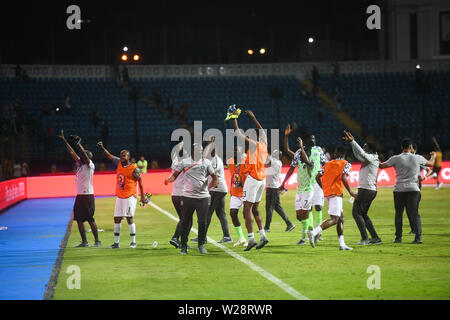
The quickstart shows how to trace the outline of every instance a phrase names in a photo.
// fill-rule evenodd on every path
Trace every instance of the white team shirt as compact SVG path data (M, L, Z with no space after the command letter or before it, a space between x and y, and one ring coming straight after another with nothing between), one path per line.
M280 175L282 166L282 162L279 160L272 157L271 156L270 162L271 160L271 166L268 168L266 178L266 187L269 188L278 188L281 186L280 179Z
M224 165L222 159L216 155L211 160L211 164L217 176L218 180L218 186L214 188L212 188L208 191L223 192L228 193L228 190L224 175ZM208 178L208 184L212 182L212 178L210 175Z
M172 196L183 196L183 192L184 180L185 176L184 175L184 170L183 172L182 170L173 183L172 194ZM172 163L171 169L173 174L176 170L176 167L179 165L180 161L178 158L175 158Z
M77 162L76 183L77 195L89 195L94 194L93 181L93 176L95 169L94 163L90 160L88 165L84 164L80 161Z

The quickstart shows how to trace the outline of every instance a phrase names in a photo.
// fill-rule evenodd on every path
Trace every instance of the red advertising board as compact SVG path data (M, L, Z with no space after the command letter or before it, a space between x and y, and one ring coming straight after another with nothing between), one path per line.
M26 189L26 198L70 197L76 196L75 179L75 175L64 175L62 176L49 176L31 177L13 180L1 183L0 196L0 209L15 201L10 199L23 199L23 194ZM159 170L156 172L149 172L143 175L143 179L145 191L154 194L171 194L172 185L164 186L164 179L170 175L170 170L164 171ZM115 174L94 174L94 184L95 196L111 196L115 194ZM395 168L387 168L379 171L378 178L378 186L393 186L395 183ZM448 184L450 183L450 161L442 162L442 169L439 176L441 182ZM349 181L351 187L357 187L358 183L360 164L354 163L350 172ZM286 188L293 189L297 187L297 176L295 172L286 184ZM281 177L282 180L290 167L283 167ZM422 184L435 184L435 179L428 179ZM230 176L228 170L225 170L226 181L230 181ZM17 197L12 195L17 193ZM9 187L2 187L4 185Z
M67 197L72 197L76 195L75 175L65 175L63 176L50 176L28 177L27 186L28 192L26 197L30 198ZM164 186L164 179L171 175L169 170L166 172L151 172L144 174L142 174L144 187L144 192L150 192L153 194L171 194L172 185ZM116 181L116 174L94 174L93 181L95 196L108 196L115 195Z
M26 199L27 195L26 184L27 183L26 178L21 178L0 182L0 211L22 200Z

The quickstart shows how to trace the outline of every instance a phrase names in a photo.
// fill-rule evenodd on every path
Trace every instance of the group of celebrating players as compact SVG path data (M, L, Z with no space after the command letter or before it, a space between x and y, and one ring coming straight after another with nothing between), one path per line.
M237 138L245 142L245 150L238 146L234 147L234 156L226 161L231 176L230 191L230 215L238 237L233 246L245 246L244 252L255 248L262 249L268 242L273 210L277 212L286 224L286 232L292 231L295 227L281 206L279 195L286 191L285 185L297 167L297 192L295 200L296 217L302 224L302 233L297 245L304 245L308 241L314 249L323 231L336 225L340 250L353 250L344 242L344 231L343 195L345 188L354 200L352 214L361 234L359 245L382 243L368 215L369 208L377 193L377 177L379 168L396 167L397 181L394 190L396 237L394 242L402 242L402 217L405 207L411 226L411 233L416 234L413 243L422 243L422 230L418 209L420 198L420 182L432 173L430 169L424 177L420 169L440 164L441 154L432 152L430 161L416 154L417 148L411 140L405 139L402 143L402 154L392 157L387 161L380 164L375 144L367 143L361 148L349 132L344 131L344 140L350 142L355 157L362 162L359 178L358 192L351 191L348 181L351 165L346 159L346 148L338 145L330 159L326 158L321 148L317 146L314 135L310 134L297 138L298 149L295 153L290 149L288 140L291 130L289 125L285 128L284 145L285 155L292 159L291 166L284 180L280 181L282 151L274 150L269 154L266 134L253 112L249 110L244 112L255 124L257 135L256 139L245 136L237 123L242 110L231 105L226 120L232 120L234 131ZM193 213L197 212L198 238L190 240L196 242L200 253L206 254L207 232L215 210L221 224L224 237L218 243L232 243L225 211L225 198L228 193L228 184L225 178L223 161L213 148L215 139L213 135L204 147L197 143L187 147L181 141L172 155L172 174L165 180L165 184L173 183L172 201L180 220L169 243L180 250L181 254L188 254L188 238L193 222ZM129 226L132 248L136 247L136 227L133 219L138 197L136 187L140 188L140 201L144 206L149 200L149 194L145 195L141 174L136 164L130 162L130 151L122 150L119 157L112 156L100 141L98 145L106 157L117 165L116 201L114 219L114 244L109 248L119 248L121 221L126 218ZM95 207L92 182L94 167L91 153L83 148L79 137L74 136L80 157L66 140L62 130L61 137L73 159L77 162L77 195L74 206L74 219L78 224L82 242L78 247L88 247L83 222L89 222L95 239L95 246L101 246L94 218ZM258 208L266 189L266 219L265 224ZM325 198L327 202L329 218L322 222L322 209ZM242 206L247 236L245 238L238 213ZM254 220L258 228L260 242L256 241L254 231ZM315 210L315 224L312 212L313 206ZM372 236L369 240L366 228Z

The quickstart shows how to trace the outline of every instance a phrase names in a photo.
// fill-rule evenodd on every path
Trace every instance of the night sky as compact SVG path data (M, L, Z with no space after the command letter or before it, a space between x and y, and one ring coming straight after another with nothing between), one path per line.
M380 1L295 1L299 3L274 1L268 2L213 2L187 1L183 2L163 1L69 1L24 1L2 4L1 12L2 38L0 53L1 63L10 64L54 63L59 64L112 64L120 54L120 50L125 44L143 57L142 63L149 64L174 63L235 63L250 62L245 54L247 47L267 47L270 54L256 62L289 62L296 57L291 53L310 34L320 40L325 40L337 45L343 44L376 46L377 40L376 32L367 30L365 26L367 6ZM66 7L72 4L80 5L82 20L91 19L90 23L82 25L82 29L75 31L66 29ZM220 41L219 50L217 42L218 37Z

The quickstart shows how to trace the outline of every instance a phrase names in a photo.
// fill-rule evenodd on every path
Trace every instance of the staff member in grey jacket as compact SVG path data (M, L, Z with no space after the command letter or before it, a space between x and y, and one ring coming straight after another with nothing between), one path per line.
M418 244L422 244L422 233L421 220L418 211L418 206L420 194L418 174L421 164L429 167L433 166L435 159L435 153L431 152L431 159L427 161L424 157L412 153L413 147L413 141L409 139L404 139L401 144L402 150L401 154L393 156L386 161L380 164L379 168L386 168L394 166L396 171L396 183L394 189L395 218L396 236L394 243L402 243L402 220L403 212L405 208L411 219L413 232L416 232L414 241L411 243Z
M193 212L197 211L198 229L198 248L200 253L206 254L207 250L203 247L206 242L207 226L207 217L210 200L210 195L208 191L208 176L212 175L212 181L209 187L217 187L218 180L209 160L203 157L203 149L200 144L194 143L191 153L191 157L186 158L177 164L173 173L165 180L165 184L174 182L181 172L184 172L184 183L182 200L181 235L181 249L180 253L184 255L188 253L187 248L188 237L192 223Z
M350 132L344 131L344 135L343 139L350 142L354 154L357 159L362 162L359 176L358 195L353 205L352 214L359 229L361 236L361 240L357 245L378 244L383 243L376 232L371 220L368 215L368 212L372 202L375 198L377 194L377 179L379 167L379 158L374 144L370 143L365 143L362 149L358 144ZM366 229L368 230L372 238L369 240Z

